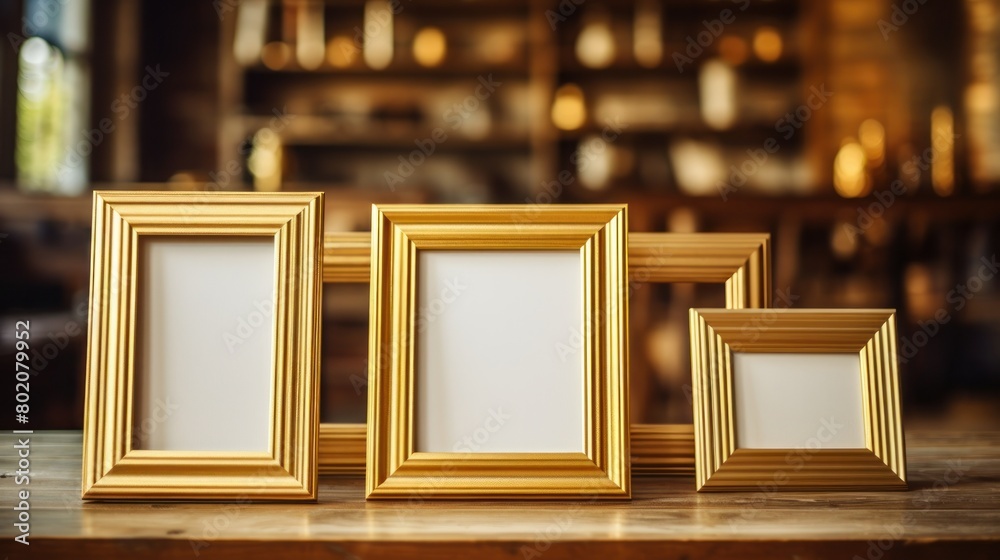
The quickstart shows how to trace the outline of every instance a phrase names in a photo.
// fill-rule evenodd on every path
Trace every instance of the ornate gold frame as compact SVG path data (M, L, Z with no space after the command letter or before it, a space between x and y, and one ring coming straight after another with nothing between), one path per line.
M629 233L628 252L630 282L680 282L725 283L726 308L766 308L771 306L770 235L765 233ZM692 424L637 424L630 427L632 473L694 474L694 437ZM324 282L366 283L370 280L371 236L368 232L326 233L324 244ZM365 473L365 424L328 424L320 424L320 474L356 475Z
M83 499L150 500L316 500L317 492L318 389L321 305L323 205L323 193L208 193L99 191L94 193L92 257L87 362L87 383L83 434L82 495ZM133 403L139 238L149 236L195 236L272 236L275 244L275 332L273 342L272 415L268 453L140 450L132 448Z
M696 454L696 488L701 491L761 490L897 490L906 488L905 457L895 345L895 310L721 310L691 309L690 315ZM790 454L803 450L780 449L739 449L736 445L736 424L739 420L734 410L732 356L734 349L741 352L784 353L857 353L860 365L866 449L811 449L803 460L789 461Z
M568 205L545 208L487 205L373 205L366 497L370 499L511 497L524 498L630 498L630 473L628 450L627 309L627 213L625 205ZM585 451L581 453L431 453L414 451L414 345L416 333L417 252L423 250L515 250L528 251L562 249L579 251L582 260L584 373Z

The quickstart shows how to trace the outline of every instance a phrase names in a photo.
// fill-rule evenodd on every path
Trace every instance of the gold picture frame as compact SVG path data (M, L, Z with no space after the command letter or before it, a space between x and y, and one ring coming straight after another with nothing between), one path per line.
M547 208L488 205L373 205L366 498L371 499L442 498L587 498L626 499L630 497L627 362L627 213L625 205L570 205ZM416 451L416 389L420 384L417 372L419 271L416 264L425 250L436 255L448 252L510 251L514 252L563 251L578 254L582 303L580 348L583 396L582 452L506 452Z
M696 453L696 489L702 491L847 490L901 490L906 488L905 456L896 355L895 310L723 310L691 309L690 314ZM742 422L759 424L762 416L776 425L779 439L787 440L790 423L775 423L776 416L800 403L789 402L802 397L802 391L758 415L738 408L739 387L750 383L748 366L742 380L735 377L738 359L755 354L769 369L757 369L771 375L782 368L774 359L818 354L828 362L835 353L859 373L843 377L849 387L859 390L856 403L845 402L845 408L861 413L827 421L826 417L806 425L804 430L820 429L797 446L770 445L740 447L739 439L748 433ZM786 368L796 379L811 375L804 383L815 385L825 380L816 369L804 374L801 368ZM832 439L839 425L841 432L855 430L857 444L844 446ZM815 421L822 412L811 410L805 416ZM824 400L838 400L837 396L821 391ZM755 396L759 401L762 391L757 387Z
M671 283L675 282L724 283L727 309L766 308L771 307L770 235L766 233L701 233L633 232L628 235L629 282ZM633 474L694 474L694 434L692 424L633 424L630 430L631 465ZM329 475L359 475L365 473L366 424L320 424L319 473ZM324 281L331 283L366 283L370 281L371 235L367 232L326 233L324 244Z
M82 472L83 499L139 500L313 501L317 498L318 398L322 271L323 193L205 193L96 191L93 200L93 232ZM145 422L136 429L138 388L143 379L143 329L154 311L142 308L143 291L154 281L144 272L154 259L145 257L154 243L174 243L187 247L206 241L213 243L258 243L263 249L260 267L274 272L266 291L272 308L251 323L271 326L260 335L272 344L261 350L272 358L263 371L260 394L271 404L259 413L261 451L194 449L186 446L136 448L137 436L147 435ZM174 422L168 411L155 418L156 422ZM182 356L186 349L168 350ZM191 320L205 320L204 314Z
M629 273L632 281L659 283L723 283L725 288L726 309L767 308L771 306L771 276L770 235L766 233L636 233L629 234Z

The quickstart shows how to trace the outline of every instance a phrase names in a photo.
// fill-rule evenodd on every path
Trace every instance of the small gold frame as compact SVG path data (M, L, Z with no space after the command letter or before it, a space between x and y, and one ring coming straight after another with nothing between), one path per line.
M905 457L896 356L895 310L721 310L691 309L690 314L696 455L696 488L700 491L721 491L773 489L780 490L901 490L906 488ZM733 349L740 352L779 353L857 353L861 375L861 399L866 448L848 449L809 449L808 460L787 461L794 449L739 449L736 440L737 413L734 409Z
M585 498L626 499L630 497L627 361L627 217L625 205L569 205L545 208L487 205L373 205L368 431L366 493L367 499L444 498ZM421 249L454 250L579 250L582 262L584 391L585 436L583 453L431 453L414 451L414 396L416 312L416 256Z
M629 276L632 282L670 283L675 282L721 283L725 286L726 308L766 308L771 306L770 235L766 233L630 233L628 241ZM694 447L692 424L635 424L630 429L631 464L633 474L694 474ZM371 251L371 235L366 232L326 233L324 244L324 281L331 283L368 283L370 279ZM365 473L366 424L320 424L319 474L356 475Z
M323 193L205 193L96 191L93 200L93 234L87 362L87 383L83 434L82 495L83 499L146 500L314 501L317 497L318 397L322 270ZM140 238L155 236L246 236L273 237L275 246L274 335L272 341L271 415L268 452L189 451L133 449L133 396L136 362L136 319Z

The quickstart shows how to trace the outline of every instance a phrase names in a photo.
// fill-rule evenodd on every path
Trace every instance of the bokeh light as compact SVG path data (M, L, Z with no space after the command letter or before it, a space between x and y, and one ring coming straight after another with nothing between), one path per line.
M433 27L426 27L419 30L414 38L413 47L413 55L418 64L427 67L435 67L440 65L444 61L447 50L447 41L445 35L439 28Z
M767 26L762 26L756 30L753 40L753 49L756 56L760 59L766 62L772 62L776 61L781 57L783 49L783 41L781 35L775 28Z
M864 150L860 143L852 140L845 143L838 152L834 161L834 185L837 193L846 198L853 198L863 196L867 189L867 176L865 170L867 161Z
M605 68L613 62L615 57L615 45L614 38L607 23L603 21L595 21L585 25L577 39L575 51L577 57L582 64L591 68Z
M554 124L559 128L565 130L575 130L580 128L586 120L586 108L583 93L579 86L571 83L564 85L557 90L551 110L551 117Z

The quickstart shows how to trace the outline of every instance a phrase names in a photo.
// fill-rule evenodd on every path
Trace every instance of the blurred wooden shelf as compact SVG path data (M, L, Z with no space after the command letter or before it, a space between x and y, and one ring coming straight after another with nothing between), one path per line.
M714 58L713 54L704 54L683 65L683 73L678 71L672 58L674 52L687 56L684 50L685 45L664 45L664 55L661 63L654 67L644 67L631 60L619 61L605 68L593 68L584 66L577 61L575 54L569 52L563 57L559 70L560 75L579 80L605 82L609 79L636 81L648 80L665 81L673 80L682 83L692 81L686 74L696 70L706 62ZM750 59L734 67L735 71L752 80L756 78L766 78L787 77L790 81L799 79L803 70L800 62L787 53L782 58L773 62L766 62L755 59Z
M772 196L752 192L747 188L731 194L725 200L715 192L705 196L690 196L671 192L636 194L638 190L621 185L622 190L629 193L621 196L609 195L594 201L619 202L629 203L633 219L637 211L648 213L666 213L682 206L709 215L721 217L739 217L778 222L791 221L831 224L838 219L845 219L853 223L859 215L873 205L881 207L884 212L880 219L917 219L929 222L964 221L993 221L1000 213L1000 191L989 195L973 195L942 197L920 194L897 197L887 206L872 196L860 198L845 198L834 195L797 195L784 194ZM874 191L883 191L888 187L880 184ZM641 226L632 229L642 232ZM832 193L833 188L822 189Z
M273 107L296 106L298 112L322 115L328 110L350 113L329 120L367 128L353 133L328 123L313 129L300 128L298 121L280 131L288 151L285 161L286 180L366 181L368 172L335 161L347 149L364 150L366 166L394 167L397 149L413 145L405 133L382 134L383 124L420 124L436 98L471 94L479 77L490 75L504 84L488 102L493 123L488 141L465 139L442 146L442 150L465 154L497 151L501 157L454 163L481 177L484 188L471 189L464 201L519 202L522 189L510 189L509 184L537 186L565 169L576 176L577 168L564 165L561 140L575 136L559 134L549 115L557 87L570 82L579 84L591 104L605 90L652 86L646 96L660 96L662 89L681 91L685 99L667 99L684 120L698 120L698 66L719 57L722 35L742 38L749 57L735 69L742 83L740 95L756 96L761 89L775 94L770 105L794 111L808 71L806 44L793 32L813 14L802 1L792 0L705 2L701 0L662 0L650 13L639 0L581 5L579 1L538 0L457 2L431 0L417 4L402 3L395 12L393 57L384 69L372 69L356 56L343 68L324 60L314 69L305 69L290 55L280 68L237 62L229 46L235 40L236 18L222 19L223 62L219 65L220 105L223 114L266 115ZM628 132L630 139L647 132L721 139L723 144L746 147L759 146L765 125L773 132L775 119L740 109L749 118L767 121L718 131L697 123L672 126L638 126ZM606 21L614 36L615 59L607 68L590 68L582 63L576 52L581 30L596 20ZM325 42L363 28L364 0L324 1ZM654 69L640 65L633 54L636 17L657 17L661 61ZM432 24L448 38L445 59L432 68L418 64L412 50L416 31ZM225 126L218 136L218 168L246 156L240 150L248 133L264 127L258 122L248 126ZM753 35L762 26L775 27L784 39L779 59L769 63L748 54ZM265 41L294 42L291 3L271 3ZM688 41L710 32L713 40L678 73L672 53L686 53ZM425 186L447 201L463 188L463 179L446 177ZM817 142L795 138L795 148L801 152ZM311 164L330 154L327 167ZM566 191L577 195L582 189L572 185ZM505 48L495 49L496 40L502 40ZM525 123L524 107L532 108Z
M523 8L536 0L476 0L464 3L463 9L472 10L478 10L486 12L504 11L514 8ZM420 0L421 9L432 9L453 12L454 0ZM341 9L348 8L362 8L369 0L318 0L333 8ZM400 4L406 9L410 0L404 1L400 0ZM794 1L792 0L778 0L783 2Z
M415 77L422 78L432 77L436 79L448 77L457 78L468 78L475 80L477 76L484 76L493 73L497 79L506 79L527 75L528 69L526 63L491 64L447 61L437 66L423 66L413 62L399 60L393 62L383 69L375 69L358 64L342 68L326 65L322 65L315 69L305 69L291 62L285 68L273 69L262 66L251 66L243 69L249 79L256 77L314 79L329 81L337 77L390 79Z
M621 128L621 133L623 137L640 136L676 136L686 138L704 139L719 145L736 145L741 150L759 148L764 139L773 137L783 145L789 146L801 143L800 137L784 140L780 133L775 130L775 120L754 120L744 119L722 130L711 127L698 118L697 108L692 108L693 113L683 115L687 120L670 123L633 123ZM559 130L557 134L560 140L578 140L587 135L602 134L612 122L593 121L575 130ZM758 145L745 144L752 141ZM699 120L692 120L692 114Z
M428 139L432 139L432 131L439 128L445 131L447 138L444 142L432 142L433 153L444 152L492 150L498 152L514 150L530 150L530 140L526 134L522 135L509 134L499 135L494 134L485 138L479 139L463 136L450 129L447 125L430 125L410 128L411 134L398 131L383 135L363 133L355 134L346 132L338 134L326 129L292 129L282 132L282 141L285 146L293 149L297 147L324 147L363 150L367 153L394 152L405 155L414 150L420 150L417 141L427 144Z
M858 212L880 202L872 196L860 198L844 198L834 195L765 195L744 189L723 199L715 193L705 196L691 196L673 192L643 192L634 185L622 184L613 187L628 194L609 194L605 191L595 192L593 202L630 203L633 212L664 212L683 207L719 216L736 215L768 220L793 219L831 223L839 217L857 218ZM69 223L91 223L92 194L68 197L39 194L24 194L9 184L0 184L0 220L22 221L47 220ZM920 218L930 221L968 220L994 220L1000 213L1000 184L992 194L941 197L925 194L896 197L885 213L886 217L907 216L912 210L927 213ZM423 203L431 201L431 197L419 188L405 188L393 193L378 185L366 188L354 185L313 182L297 182L284 185L284 191L327 191L327 204L370 207L370 203ZM131 183L127 184L94 184L93 189L130 190L188 190L178 183ZM888 186L880 184L874 191L884 191ZM636 231L647 231L641 228L632 228Z
M0 487L12 500L17 489L30 489L31 558L190 558L193 554L206 558L381 558L422 557L495 559L522 558L801 558L994 558L1000 542L1000 433L915 432L907 440L910 491L885 493L850 492L838 493L775 492L696 494L692 476L636 476L633 482L633 500L629 503L426 502L419 497L398 503L365 503L362 477L321 477L318 504L262 504L80 503L81 438L79 432L37 432L31 436L31 487L15 486L16 455L4 452L0 466L7 475L0 480ZM13 510L7 507L2 515L0 554L28 553L14 542ZM0 446L9 451L15 442L12 434L0 434Z
M378 123L367 121L361 122L349 115L295 115L279 134L284 145L312 145L336 147L353 146L375 151L386 150L397 150L401 148L416 149L415 141L427 142L432 139L435 149L471 148L476 149L526 147L530 144L529 131L498 127L482 138L472 137L462 133L461 127L456 128L453 123L418 120L389 120ZM267 128L274 115L254 115L234 114L227 117L227 126L238 127L247 137L257 130ZM434 132L438 127L445 133L446 139L441 142L434 141Z
M755 16L773 12L785 13L790 9L796 9L803 2L799 0L768 0L761 2L742 0L720 1L690 0L660 0L661 4L672 11L687 13L692 12L704 16L713 15L717 16L722 9L730 9L738 13L741 6L746 5L745 13ZM630 13L636 4L643 0L620 0L605 7L609 11ZM552 5L557 5L559 0L542 0L542 4L547 1Z

